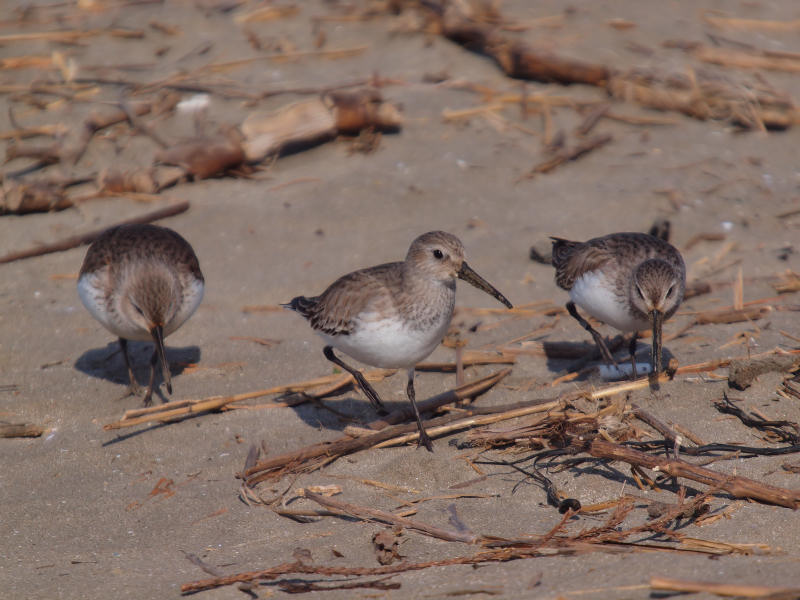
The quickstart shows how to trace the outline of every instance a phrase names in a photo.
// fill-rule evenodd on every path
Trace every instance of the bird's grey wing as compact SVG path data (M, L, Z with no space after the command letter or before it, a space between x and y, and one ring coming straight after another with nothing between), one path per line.
M556 269L555 279L558 286L566 290L570 290L576 280L584 274L599 268L611 259L611 253L605 244L593 244L589 242L576 242L558 238L553 238L553 265Z
M314 329L329 335L347 335L351 333L359 316L371 312L387 312L394 308L389 288L398 286L401 272L396 263L389 263L356 271L343 276L330 285L316 300L307 317Z

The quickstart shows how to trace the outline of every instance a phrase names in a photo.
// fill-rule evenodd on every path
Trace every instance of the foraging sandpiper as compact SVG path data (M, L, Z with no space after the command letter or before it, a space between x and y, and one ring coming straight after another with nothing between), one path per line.
M130 380L129 393L138 394L140 390L135 378L127 350L127 340L152 341L156 345L150 362L151 369L148 389L144 397L144 406L150 405L154 387L156 364L160 360L164 379L168 392L172 394L171 377L164 349L164 339L182 325L197 309L204 293L204 279L196 256L190 244L172 229L148 224L119 226L109 229L90 245L82 265L78 281L78 291L81 301L94 318L118 337Z
M420 431L418 444L432 451L432 444L423 426L416 403L413 379L416 364L426 357L439 345L448 329L454 311L456 279L460 278L493 296L510 309L511 304L502 294L480 276L465 262L463 244L453 235L439 230L420 235L412 242L404 261L379 265L349 273L336 280L321 295L311 298L300 296L283 305L301 314L325 341L324 354L326 358L350 373L377 410L383 409L380 397L360 372L341 361L332 350L336 348L361 362L375 367L407 369L408 381L406 390Z
M636 376L635 350L638 331L652 327L652 368L656 375L662 371L662 352L661 343L662 323L673 315L681 303L685 288L685 264L679 251L669 243L657 237L642 233L615 233L581 243L553 237L552 263L556 270L556 284L569 292L571 301L565 305L568 311L593 337L604 359L609 363L616 364L601 336L576 310L575 305L579 306L591 316L623 332L634 332L629 347L633 369L632 376Z

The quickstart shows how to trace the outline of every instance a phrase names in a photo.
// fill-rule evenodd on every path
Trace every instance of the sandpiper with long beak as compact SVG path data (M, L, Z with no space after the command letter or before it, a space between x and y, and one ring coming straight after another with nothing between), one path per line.
M164 348L164 339L180 327L197 309L204 293L204 279L196 256L190 244L173 230L155 225L120 225L106 231L88 247L78 278L78 291L81 301L94 318L118 337L129 376L129 393L138 394L140 390L135 378L127 350L127 340L152 341L154 345L148 389L144 397L144 406L150 405L154 389L156 365L160 362L162 373L168 392L172 393L171 376Z
M323 351L326 358L352 374L361 389L378 410L382 407L380 397L359 371L346 364L334 354L334 347L361 362L375 367L407 369L408 381L406 390L419 428L419 444L432 451L432 444L424 428L415 399L414 379L415 365L429 355L439 345L448 329L454 311L456 279L461 279L486 292L511 309L511 303L467 264L463 244L454 235L441 231L433 231L420 236L413 241L404 261L378 265L344 275L331 284L321 295L314 297L299 296L284 305L304 316L326 343Z
M609 363L616 363L599 333L576 311L576 304L593 317L623 332L634 332L629 346L634 378L636 375L635 351L638 330L652 328L652 369L657 375L662 369L662 324L675 313L682 301L685 288L685 266L682 256L676 248L660 238L645 233L615 233L581 243L553 237L552 265L556 268L556 283L571 294L566 309L593 337L604 359Z

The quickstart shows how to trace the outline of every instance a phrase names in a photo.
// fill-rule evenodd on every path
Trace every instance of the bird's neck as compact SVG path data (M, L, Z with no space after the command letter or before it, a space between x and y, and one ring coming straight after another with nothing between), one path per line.
M454 309L456 283L454 279L440 280L422 275L409 269L404 269L402 289L405 301L398 304L400 310L414 311L416 320L426 322L437 321L445 316L449 319Z

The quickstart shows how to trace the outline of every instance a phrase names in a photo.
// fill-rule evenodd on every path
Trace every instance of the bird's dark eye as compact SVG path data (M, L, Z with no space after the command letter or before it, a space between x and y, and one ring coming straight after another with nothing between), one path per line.
M668 290L666 294L666 297L669 298L672 296L674 290L674 286L671 286Z
M636 290L638 295L640 299L644 300L644 295L640 287L638 286L636 286Z
M443 252L439 249L434 249L433 252L433 256L438 260L440 260L444 258L444 256Z
M139 315L144 316L143 312L141 308L135 304L132 304L132 305Z

